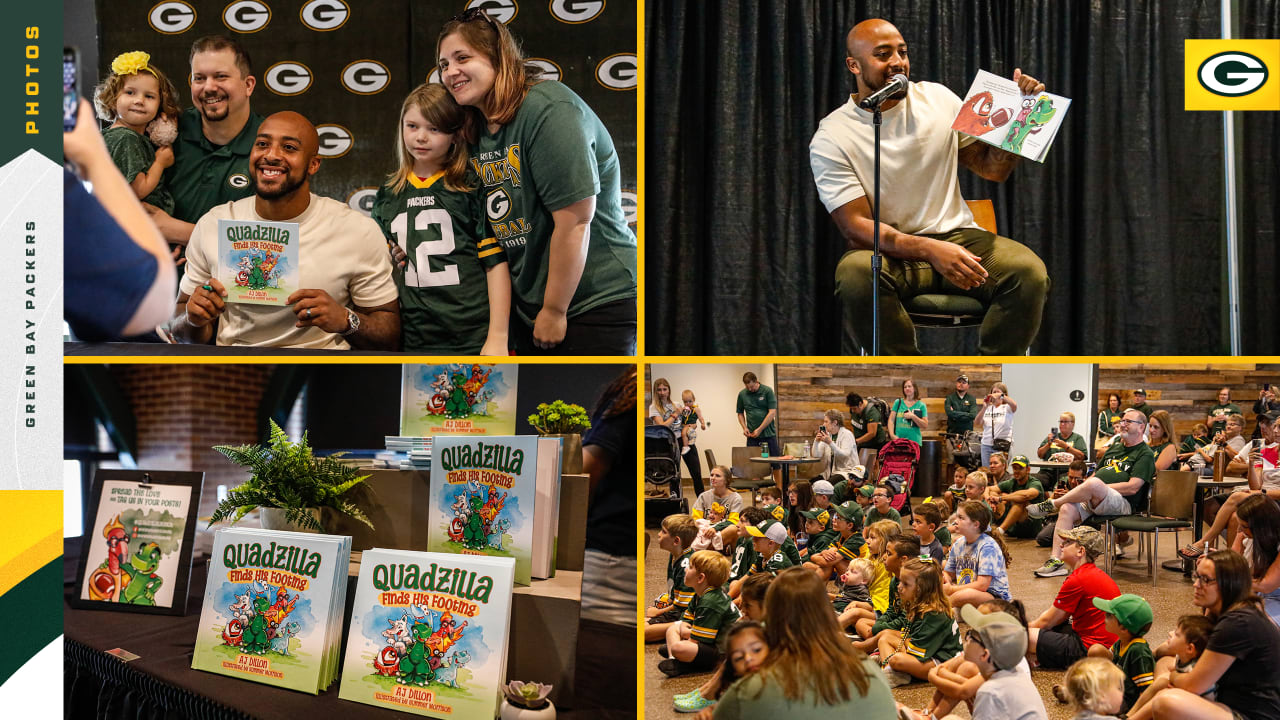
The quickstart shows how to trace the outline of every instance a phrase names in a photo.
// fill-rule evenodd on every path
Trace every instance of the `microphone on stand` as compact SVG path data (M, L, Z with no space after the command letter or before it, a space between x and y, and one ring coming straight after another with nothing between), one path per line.
M907 90L909 83L907 76L903 74L897 74L883 87L859 102L859 107L868 110L875 108L891 97Z

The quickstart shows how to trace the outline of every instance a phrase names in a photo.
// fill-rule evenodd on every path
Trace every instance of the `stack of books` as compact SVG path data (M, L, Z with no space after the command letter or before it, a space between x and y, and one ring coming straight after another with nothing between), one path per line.
M387 451L396 453L399 460L398 468L402 470L429 470L431 465L433 439L429 437L405 436L385 436L386 447Z

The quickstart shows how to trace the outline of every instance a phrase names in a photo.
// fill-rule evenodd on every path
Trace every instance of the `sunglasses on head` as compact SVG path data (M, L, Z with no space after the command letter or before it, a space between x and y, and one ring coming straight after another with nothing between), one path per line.
M492 25L495 21L480 7L475 7L453 16L449 20L464 23L473 21L477 19L482 19Z

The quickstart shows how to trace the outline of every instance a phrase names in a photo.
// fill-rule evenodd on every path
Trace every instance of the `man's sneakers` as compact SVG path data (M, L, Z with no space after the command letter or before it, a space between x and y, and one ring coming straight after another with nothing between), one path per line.
M1045 500L1045 501L1027 506L1027 514L1032 518L1041 519L1058 511L1052 500Z
M1056 558L1050 557L1041 567L1034 570L1034 575L1043 578L1069 575L1071 571L1062 560Z

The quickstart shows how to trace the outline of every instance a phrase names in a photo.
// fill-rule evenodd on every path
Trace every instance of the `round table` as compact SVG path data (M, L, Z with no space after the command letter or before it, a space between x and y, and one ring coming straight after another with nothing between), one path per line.
M798 458L753 457L749 459L751 462L760 463L767 463L771 465L780 465L782 472L782 499L783 507L789 510L789 499L788 495L789 481L789 473L791 467L806 463L815 462L821 459L816 457Z
M1194 506L1193 529L1193 539L1198 540L1202 538L1203 534L1201 530L1204 502L1214 490L1231 489L1248 484L1248 479L1240 477L1224 477L1216 482L1211 476L1197 480L1196 500ZM1180 556L1160 563L1164 569L1189 575L1194 562Z

